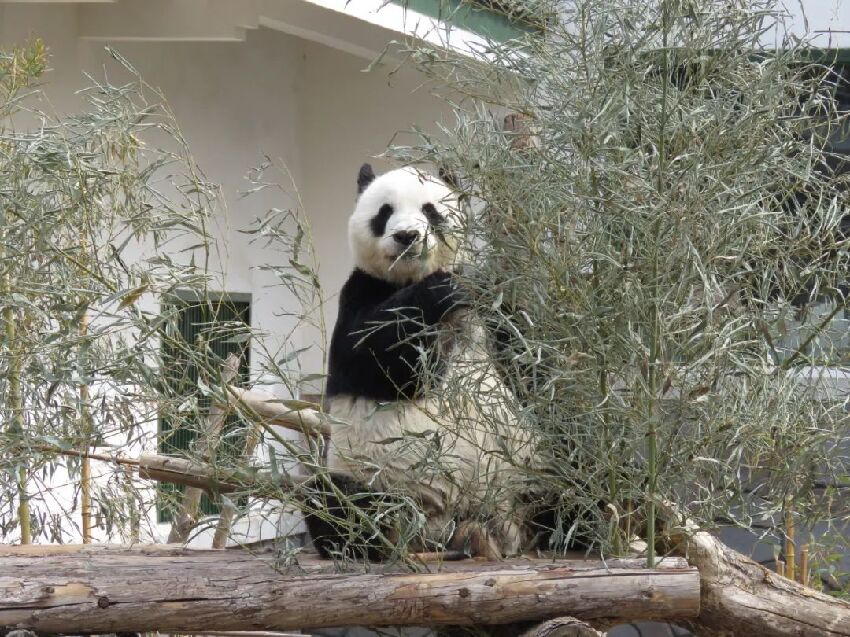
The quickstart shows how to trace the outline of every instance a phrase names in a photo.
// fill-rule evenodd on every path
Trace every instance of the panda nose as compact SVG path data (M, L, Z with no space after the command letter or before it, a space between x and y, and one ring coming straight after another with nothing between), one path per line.
M420 232L417 230L406 230L402 231L398 231L393 234L395 241L404 246L410 246L418 240L420 236Z

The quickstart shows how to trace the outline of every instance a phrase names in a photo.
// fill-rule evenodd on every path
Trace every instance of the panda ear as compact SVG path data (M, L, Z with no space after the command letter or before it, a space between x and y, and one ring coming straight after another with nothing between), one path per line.
M358 194L362 194L371 182L376 178L372 166L368 163L364 163L359 170L357 181L358 189Z

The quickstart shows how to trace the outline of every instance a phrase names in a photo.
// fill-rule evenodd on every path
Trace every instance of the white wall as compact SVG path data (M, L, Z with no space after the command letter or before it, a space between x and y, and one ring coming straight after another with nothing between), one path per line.
M819 47L840 48L850 48L850 0L784 0L784 5L791 17L789 24L789 30L799 36L810 34L812 38L812 44Z

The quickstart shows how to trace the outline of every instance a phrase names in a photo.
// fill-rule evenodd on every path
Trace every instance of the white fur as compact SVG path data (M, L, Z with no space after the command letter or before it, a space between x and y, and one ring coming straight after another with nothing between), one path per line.
M506 525L510 527L511 503L503 490L518 473L501 457L506 448L515 463L527 454L526 436L517 435L513 418L504 407L507 393L491 364L487 361L482 330L457 313L442 344L449 360L441 388L424 399L383 404L355 396L336 396L330 401L329 412L337 420L328 459L329 469L351 473L380 491L398 491L415 496L423 503L427 520L426 533L432 541L445 540L452 519L475 519L483 502L489 502L490 515L499 510ZM349 223L349 237L356 265L373 276L393 282L415 282L440 269L450 269L454 264L457 246L451 235L444 242L431 231L421 205L430 202L447 220L449 233L458 227L457 199L443 182L406 167L377 177L360 196ZM413 247L413 258L401 258L394 231L418 229L424 239ZM395 208L382 237L374 237L369 222L386 202ZM520 535L515 524L509 538L500 538L501 551L509 554L519 549Z
M439 269L451 269L456 249L453 233L459 226L459 214L457 198L441 180L409 167L394 170L376 177L359 197L349 223L349 239L356 266L376 277L395 283L417 281ZM427 217L422 211L422 206L430 202L447 221L447 233L443 241L429 226ZM384 203L392 205L394 212L388 221L384 234L379 238L374 236L369 224ZM402 249L392 236L396 231L418 230L423 239L406 250Z
M329 468L351 474L378 491L411 494L422 503L427 519L425 535L429 541L446 542L450 536L452 519L468 520L496 517L502 524L494 540L501 554L515 554L522 544L521 525L511 497L517 486L515 480L523 473L514 466L531 463L531 447L505 406L506 390L480 348L483 336L478 329L468 329L472 342L463 347L455 347L440 391L420 400L380 404L373 400L350 396L336 396L330 402L329 411L336 420L332 445L328 458Z

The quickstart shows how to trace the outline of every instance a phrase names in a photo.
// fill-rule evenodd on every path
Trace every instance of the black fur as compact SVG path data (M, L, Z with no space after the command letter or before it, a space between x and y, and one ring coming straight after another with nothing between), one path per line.
M445 220L436 209L432 203L425 203L422 207L422 211L426 216L430 225L436 227L441 226L445 224Z
M358 190L358 194L361 194L375 178L375 174L370 164L364 163L359 170L357 180Z
M388 495L379 496L353 477L334 472L329 478L342 496L341 499L320 475L304 486L305 500L305 521L314 545L320 555L325 559L340 558L357 560L380 561L392 553L392 547L403 525L415 523L417 512L410 505ZM381 520L376 527L368 521Z
M373 235L378 238L382 237L385 232L387 223L394 211L392 204L385 203L380 208L377 215L374 216L370 221L370 229Z
M356 268L341 290L339 313L331 342L329 356L329 374L326 391L328 397L344 394L380 401L408 400L419 397L428 388L422 386L421 351L426 352L430 371L438 374L440 361L436 359L435 345L438 334L436 328L448 312L465 304L465 299L450 273L438 271L418 282L407 285L396 285L370 275Z

